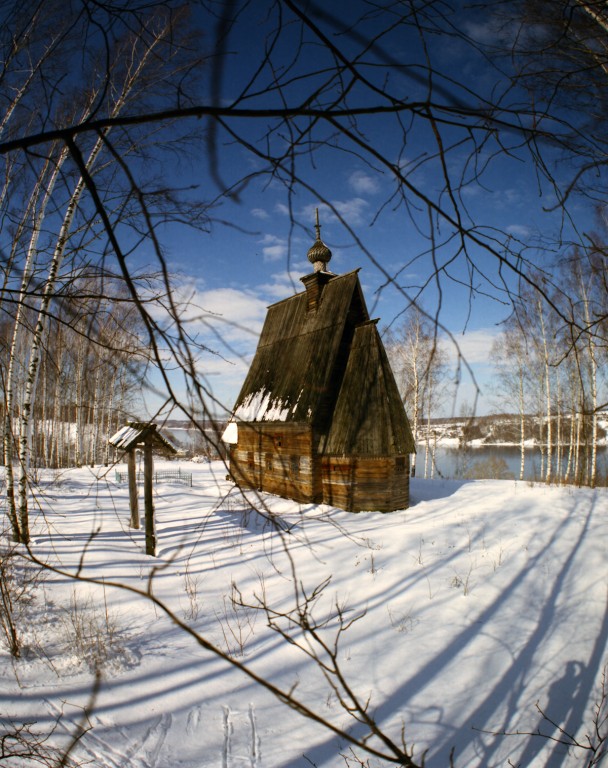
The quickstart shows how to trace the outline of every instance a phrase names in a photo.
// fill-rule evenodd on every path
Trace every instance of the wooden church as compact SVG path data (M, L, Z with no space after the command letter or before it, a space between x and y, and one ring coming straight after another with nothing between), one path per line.
M234 407L233 416L224 433L224 441L229 445L230 473L241 488L257 489L302 502L325 503L350 511L376 510L388 512L409 507L410 454L416 451L411 430L375 320L369 318L357 271L337 276L326 269L332 253L321 240L317 212L316 239L307 255L315 270L301 279L306 290L269 307L255 356Z

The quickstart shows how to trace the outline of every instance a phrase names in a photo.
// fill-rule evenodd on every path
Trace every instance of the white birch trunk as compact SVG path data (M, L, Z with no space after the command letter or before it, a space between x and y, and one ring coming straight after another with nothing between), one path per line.
M76 364L76 384L75 413L75 463L77 467L82 466L83 460L83 444L82 423L83 403L82 392L83 386L82 382L83 378L83 360L82 356L84 340L80 338L77 349Z
M519 370L519 389L518 393L519 399L520 429L520 470L519 479L523 481L525 470L525 411L524 388L524 372L521 367Z
M53 409L53 440L52 451L55 455L55 466L60 467L63 448L63 426L61 420L61 365L56 376Z
M413 424L413 430L414 444L417 445L418 437L419 403L419 398L418 387L416 386L414 393L414 401ZM411 458L411 464L410 473L411 477L415 477L416 473L416 461L417 455L415 452Z
M543 434L543 416L541 412L539 415L539 447L541 456L540 475L541 480L545 474L545 446Z
M417 324L416 329L416 335L415 344L412 353L413 393L413 435L415 447L418 443L419 437L420 403L420 383L418 371L418 363L417 354L419 343L419 327ZM410 471L411 478L416 476L416 462L417 454L413 453Z
M427 412L427 422L426 426L424 444L425 448L424 469L424 479L428 479L428 469L430 453L430 416ZM428 401L427 403L427 409L428 407Z
M574 427L575 423L575 414L573 409L570 415L569 442L567 464L564 473L564 481L567 482L571 475L574 453L574 449L575 431Z
M576 421L577 419L576 428L575 451L574 478L576 484L580 484L580 479L579 475L580 469L580 446L582 422L581 415L581 410L580 408L576 415Z
M592 414L591 455L589 475L589 483L591 487L595 487L597 474L597 453L598 423L597 412L598 402L597 361L594 337L591 332L591 316L587 292L582 284L582 277L581 284L582 289L585 321L588 329L587 336L587 346L589 355L590 365L591 403Z
M20 421L19 446L20 473L19 478L19 511L20 523L26 532L29 528L28 521L27 489L31 450L31 426L32 408L35 397L42 349L42 338L59 268L61 264L81 194L84 188L84 182L81 177L76 185L68 204L54 250L48 275L45 284L32 339L29 364ZM93 160L101 148L101 139L98 139L92 153ZM28 532L26 541L30 541Z
M547 419L546 436L546 449L547 451L545 480L548 484L551 480L552 466L552 415L551 392L550 369L544 317L542 305L539 298L537 305L539 317L542 343L545 386L546 418Z
M562 481L562 415L561 391L559 374L556 379L556 461L556 477L558 482Z
M50 464L49 461L49 445L50 421L48 411L48 374L45 370L45 374L43 377L42 396L41 400L42 404L41 423L41 428L39 432L41 436L41 448L44 467L48 469Z
M40 173L34 190L31 195L23 218L15 234L13 249L16 248L25 229L27 220L32 216L32 226L17 303L13 329L8 356L9 363L5 383L5 420L3 446L3 453L6 477L6 488L7 508L12 529L13 537L16 541L25 542L18 517L15 496L15 485L13 467L13 426L14 392L18 345L23 325L23 315L25 311L25 300L33 270L38 241L46 209L62 165L67 155L67 150L63 150L53 167L48 180L46 178L51 162L49 158ZM39 206L38 204L41 189L45 189Z

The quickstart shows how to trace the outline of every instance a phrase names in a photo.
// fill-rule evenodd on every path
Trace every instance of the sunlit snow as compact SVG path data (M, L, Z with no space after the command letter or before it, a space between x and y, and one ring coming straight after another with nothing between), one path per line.
M287 420L290 414L294 413L299 401L291 405L285 403L279 398L273 398L271 393L263 389L248 395L235 411L234 418L244 422L267 421L273 421L282 422Z
M269 495L242 497L226 478L225 465L180 462L179 467L192 473L193 488L159 482L155 487L158 557L144 555L144 531L129 529L128 484L117 482L114 467L40 473L39 509L32 504L32 552L43 561L98 583L78 582L49 571L21 621L23 657L13 662L0 638L0 691L4 718L35 723L34 729L47 734L60 717L51 742L68 743L89 704L86 728L71 758L104 768L335 768L348 765L388 765L357 750L362 763L354 762L347 743L317 723L302 718L230 662L247 667L353 736L365 738L367 729L347 714L312 659L270 629L265 612L233 606L231 595L253 605L263 595L270 609L284 615L293 609L296 588L310 596L327 578L331 580L310 606L314 619L327 625L319 632L332 650L338 634L337 605L346 622L359 617L338 639L336 661L351 687L385 732L399 743L402 731L418 762L426 749L427 768L447 768L452 747L456 768L517 765L571 767L584 764L583 753L538 736L492 734L541 731L557 738L556 722L584 742L586 733L593 737L593 704L597 701L608 641L606 553L608 545L608 492L510 481L411 481L412 508L402 512L349 514L327 506L302 505ZM107 639L100 694L91 702L95 642L75 636L73 606ZM162 604L209 643L228 654L224 660L170 620ZM150 585L160 605L114 584L145 593ZM287 629L291 641L305 641L301 630ZM156 461L156 469L176 468L177 462Z

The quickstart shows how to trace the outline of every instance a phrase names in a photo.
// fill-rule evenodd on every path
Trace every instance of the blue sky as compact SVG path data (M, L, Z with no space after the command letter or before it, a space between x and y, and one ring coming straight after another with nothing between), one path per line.
M294 156L299 183L289 187L284 173L267 174L263 161L225 132L218 132L218 173L226 186L249 174L250 178L237 199L220 198L209 233L172 232L165 242L167 256L192 334L209 349L199 359L200 376L229 409L236 398L257 343L267 306L302 289L300 277L312 270L305 256L314 238L314 210L319 207L323 241L332 249L331 272L342 273L358 268L370 313L381 320L380 327L396 323L412 297L441 324L453 376L457 370L458 351L471 367L482 391L477 413L492 411L490 347L510 309L501 279L516 285L508 270L499 275L497 258L473 244L469 253L475 267L459 253L459 241L440 218L429 224L428 213L415 194L399 199L391 173L362 148L355 149L342 135L333 139L331 127L322 124L313 135L320 143ZM517 134L500 136L511 151L506 155L491 137L473 153L465 128L439 126L446 165L437 154L437 139L426 120L417 117L404 126L391 117L361 118L358 133L373 150L382 152L420 193L452 210L443 190L445 172L456 187L462 178L459 205L465 226L475 227L481 238L500 250L507 241L533 260L550 264L551 255L534 247L542 239L559 235L560 216L546 211L555 203L550 188L541 182ZM221 90L223 102L248 107L277 102L278 94L263 94L268 71L251 86L250 78L272 26L252 6L247 22L236 26L228 45L230 52ZM496 71L455 38L429 33L427 54L446 79L439 82L456 97L470 99L469 88L481 94L505 89ZM318 75L302 76L332 65L325 51L312 44L301 49L290 79L285 79L284 98L294 101L323 79ZM421 84L370 54L369 77L397 92L408 86L413 100L424 90ZM382 50L412 68L423 54L419 41L410 28L385 37ZM203 150L184 171L205 197L218 192ZM469 373L463 372L457 397L446 402L444 413L457 415L462 403L474 404L475 390ZM266 147L262 139L271 121L243 125L234 120L232 127L255 146ZM289 125L270 136L274 154L290 144ZM352 17L368 6L358 2L337 4L333 10ZM353 91L352 104L370 104L370 94L359 88ZM488 26L474 19L469 22L479 40L488 33ZM276 62L291 62L289 39L277 55ZM361 45L352 38L343 45L354 56ZM372 33L377 22L372 18L361 28ZM433 261L430 246L432 234L435 248Z

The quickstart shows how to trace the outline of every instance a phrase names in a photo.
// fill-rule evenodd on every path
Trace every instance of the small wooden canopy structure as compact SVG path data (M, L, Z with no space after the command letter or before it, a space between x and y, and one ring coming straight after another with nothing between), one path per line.
M232 476L241 487L257 488L304 502L326 502L350 511L403 509L409 505L409 456L416 451L407 416L375 320L370 321L357 271L338 276L325 270L332 252L321 242L317 223L317 238L308 255L316 271L302 278L306 290L269 307L257 350L233 410L233 417L224 434L224 441L230 444L230 464Z
M160 449L171 454L177 454L177 448L166 438L159 432L156 424L148 422L129 422L124 426L109 439L109 443L114 447L125 451L129 451L142 446L148 443L154 448Z
M140 529L140 522L138 504L137 474L136 469L135 452L137 448L143 449L144 461L144 500L146 543L146 554L156 555L156 535L154 519L153 494L153 450L156 448L174 455L178 451L157 429L157 425L153 423L139 422L129 422L109 439L110 445L125 452L127 457L131 522L131 527Z

